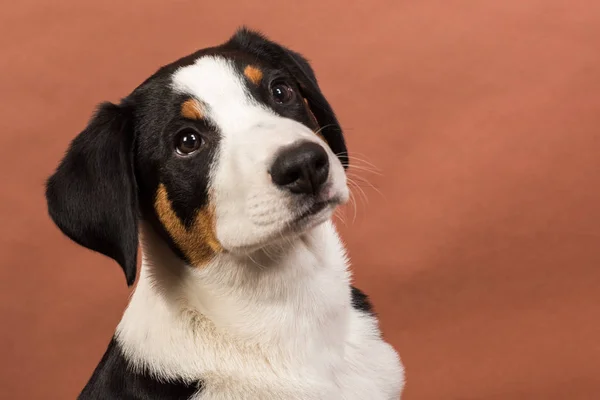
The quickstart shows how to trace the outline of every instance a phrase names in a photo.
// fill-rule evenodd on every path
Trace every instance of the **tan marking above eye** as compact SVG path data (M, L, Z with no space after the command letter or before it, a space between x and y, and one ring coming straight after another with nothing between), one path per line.
M188 259L193 266L199 267L204 265L212 259L215 254L222 251L222 247L216 237L215 228L215 217L214 210L210 205L202 208L198 211L193 224L190 228L186 228L174 211L165 186L161 183L157 190L156 197L154 206L159 219L175 243L178 247Z
M181 115L185 118L189 119L198 120L202 119L203 117L201 106L198 101L193 99L190 99L181 104Z
M250 65L247 65L244 70L244 74L253 84L258 85L261 81L263 76L263 72L258 68L254 66Z

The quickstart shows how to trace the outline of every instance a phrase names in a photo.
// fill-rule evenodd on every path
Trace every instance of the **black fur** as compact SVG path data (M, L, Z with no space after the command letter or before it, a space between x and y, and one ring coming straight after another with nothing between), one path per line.
M296 80L302 94L308 101L310 109L316 118L320 128L320 132L346 169L349 163L348 152L341 127L333 110L320 89L315 73L307 60L300 54L284 47L268 39L263 35L245 28L241 28L234 35L223 47L232 48L254 56L258 60L263 60L271 65L284 66L285 70Z
M47 181L46 196L50 216L63 233L80 245L109 256L120 264L125 273L128 285L132 285L135 279L138 239L137 220L138 222L137 192L133 170L132 157L133 132L128 108L106 103L100 106L98 111L85 130L73 140L69 149L54 175Z
M118 343L113 337L103 357L89 381L77 399L82 400L186 400L202 389L202 382L187 384L183 382L163 382L146 374L135 371L127 362Z
M359 289L353 286L351 288L351 299L353 308L360 311L367 313L371 315L375 315L373 307L367 295Z
M208 125L204 120L188 120L180 116L181 104L188 99L163 88L162 85L169 86L161 81L157 82L149 82L142 92L136 91L129 97L136 103L136 118L137 134L135 167L138 180L142 213L144 217L151 217L155 222L154 198L158 185L162 183L166 187L175 213L186 227L192 223L199 209L208 203L208 190L209 169L214 157L221 136L216 128ZM183 157L176 155L174 151L177 133L186 128L194 129L203 137L205 144L193 157ZM159 225L153 224L156 229L161 229Z

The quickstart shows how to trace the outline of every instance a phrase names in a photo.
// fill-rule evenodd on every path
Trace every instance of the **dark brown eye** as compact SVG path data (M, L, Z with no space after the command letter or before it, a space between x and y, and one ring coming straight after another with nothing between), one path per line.
M184 129L177 134L176 139L176 150L178 154L183 155L189 155L196 151L201 147L202 143L202 139L200 135L195 130L191 129Z
M275 102L283 105L288 104L293 101L295 97L295 93L291 87L285 83L280 82L272 85L271 88L271 94Z

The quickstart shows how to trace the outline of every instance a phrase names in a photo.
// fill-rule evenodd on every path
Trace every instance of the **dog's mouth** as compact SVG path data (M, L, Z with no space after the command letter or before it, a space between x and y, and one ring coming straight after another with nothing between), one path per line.
M319 218L320 216L324 217L328 214L326 212L331 210L341 203L338 198L333 198L328 200L322 201L316 201L308 207L303 209L296 215L292 221L291 225L297 228L301 228L308 224L309 226L314 222L318 222L322 219L324 220L327 218Z
M316 202L307 209L299 214L294 220L296 222L300 222L313 216L317 214L322 211L329 206L333 205L334 202L330 200L331 201L322 201Z

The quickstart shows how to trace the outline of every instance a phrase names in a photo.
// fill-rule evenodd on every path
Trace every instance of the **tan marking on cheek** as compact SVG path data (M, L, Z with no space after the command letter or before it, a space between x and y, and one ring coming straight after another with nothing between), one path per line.
M320 131L321 129L317 120L311 109L307 99L305 97L304 99L304 103L305 101L306 108L312 121L316 127L316 135L318 136L325 141L326 141Z
M181 114L183 117L188 119L199 120L203 118L202 110L200 104L195 99L190 99L181 104Z
M244 74L253 84L258 85L259 85L261 81L263 76L263 72L255 66L249 65L247 66L246 66L244 70Z
M218 253L222 251L222 247L216 237L215 228L215 216L213 207L207 206L199 210L193 224L190 228L186 228L177 216L174 211L166 189L164 185L160 184L156 194L155 209L159 219L178 247L188 259L193 266L199 267L204 265L208 262Z

